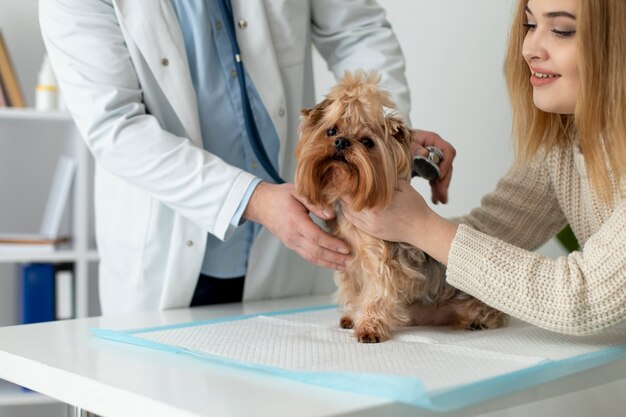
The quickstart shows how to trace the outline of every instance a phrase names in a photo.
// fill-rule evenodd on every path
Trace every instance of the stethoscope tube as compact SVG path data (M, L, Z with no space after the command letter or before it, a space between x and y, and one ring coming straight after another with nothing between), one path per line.
M257 158L265 170L272 178L276 183L280 184L285 182L280 176L273 166L262 143L253 115L246 86L244 66L241 57L240 50L236 38L232 8L229 0L219 0L219 4L226 30L230 40L234 55L234 62L241 93L242 105L244 122L251 147Z

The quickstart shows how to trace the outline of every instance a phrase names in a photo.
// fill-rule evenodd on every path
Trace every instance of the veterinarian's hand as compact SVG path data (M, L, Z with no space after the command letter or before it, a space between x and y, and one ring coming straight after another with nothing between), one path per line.
M296 194L293 184L283 184L279 185L262 182L256 187L242 217L262 225L281 240L288 247L310 262L325 267L337 270L344 270L349 256L350 248L346 243L321 229L309 216L309 210L322 219L329 219L334 217L334 213L330 214L324 213L321 208L311 206Z
M441 262L447 264L449 250L457 230L457 225L449 222L441 217L431 209L420 194L406 181L400 181L391 203L388 207L367 209L357 212L350 209L350 201L345 198L341 200L342 211L348 221L358 228L371 235L383 240L408 243L426 252L431 256Z
M440 202L444 204L448 202L448 189L451 181L453 161L456 155L456 151L454 147L437 134L433 132L416 129L412 131L412 145L411 150L413 156L421 155L427 158L428 154L427 147L434 146L440 149L444 155L443 161L439 164L440 176L438 179L430 181L432 196L432 202L436 204Z

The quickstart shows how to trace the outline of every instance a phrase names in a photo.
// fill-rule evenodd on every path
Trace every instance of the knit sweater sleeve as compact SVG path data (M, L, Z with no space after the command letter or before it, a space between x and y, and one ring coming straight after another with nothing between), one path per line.
M569 334L586 334L595 332L626 319L626 215L626 202L620 202L602 227L586 241L583 249L560 258L553 259L522 249L464 225L460 225L451 247L447 272L447 280L450 284L507 313L538 326L554 331Z
M540 161L536 161L513 167L498 183L495 191L482 198L480 207L473 210L468 215L450 220L456 223L466 224L477 230L522 248L531 250L537 248L555 235L566 223L565 217L562 212L545 165Z

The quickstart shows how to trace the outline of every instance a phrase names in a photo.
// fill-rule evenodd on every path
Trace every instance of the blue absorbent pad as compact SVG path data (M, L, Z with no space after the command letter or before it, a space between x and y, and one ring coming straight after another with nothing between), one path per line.
M376 344L359 344L349 330L339 328L340 313L335 305L232 317L160 327L129 330L92 329L99 337L165 351L190 355L205 361L351 392L379 397L433 410L453 410L602 365L626 356L626 324L613 327L599 334L587 336L568 336L547 331L517 320L500 329L470 332L442 327L408 327L395 332L391 340Z

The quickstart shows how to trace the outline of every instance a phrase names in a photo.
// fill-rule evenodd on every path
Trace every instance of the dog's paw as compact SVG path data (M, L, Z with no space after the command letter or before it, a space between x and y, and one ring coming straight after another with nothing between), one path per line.
M354 334L358 341L362 343L378 343L383 342L389 339L390 335L388 329L381 326L361 325L354 329Z
M344 329L351 329L354 327L354 323L350 316L344 315L346 316L342 316L340 320L340 327Z
M485 316L475 317L467 317L458 321L453 327L459 329L473 331L477 331L495 329L503 326L507 323L508 316L505 314L494 310L494 313Z
M457 330L474 331L488 330L489 326L485 323L481 321L476 321L460 320L452 324L452 328Z
M371 332L367 331L358 331L354 333L358 341L362 343L379 343L385 340L382 336L376 333Z
M489 329L488 325L484 323L476 322L469 324L469 326L465 329L467 330L474 331L485 330Z

